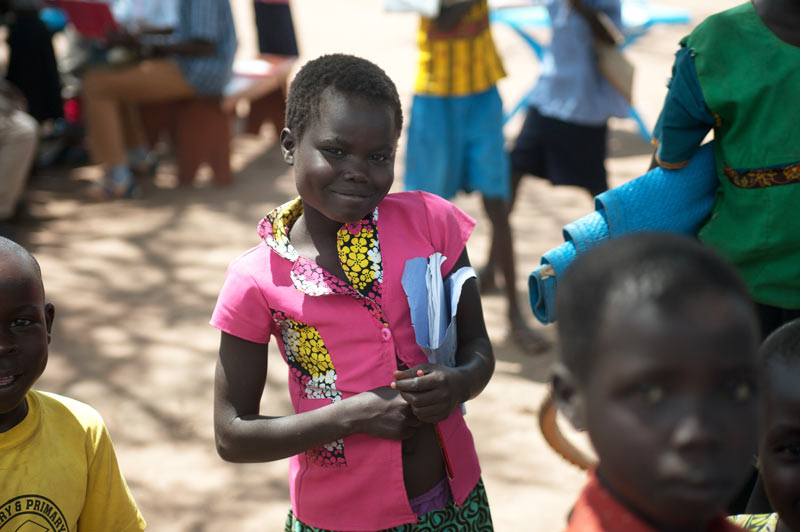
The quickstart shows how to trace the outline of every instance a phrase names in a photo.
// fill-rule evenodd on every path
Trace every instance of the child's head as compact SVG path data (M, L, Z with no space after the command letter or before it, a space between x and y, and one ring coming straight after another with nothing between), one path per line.
M54 313L53 305L45 302L41 274L38 263L28 251L10 240L0 237L0 432L10 429L22 420L27 412L24 396L42 373L47 363L50 334Z
M314 210L331 220L341 223L358 221L374 209L388 192L393 182L394 160L398 140L402 125L402 110L396 87L383 70L369 61L349 55L335 54L320 57L307 63L297 74L290 86L287 102L286 128L281 133L282 152L287 163L294 166L296 183L306 211Z
M783 326L770 335L761 347L759 365L763 394L763 423L758 453L759 469L772 507L779 515L782 522L792 531L800 531L800 385L800 320L796 320Z
M553 380L555 398L576 426L587 429L598 456L597 475L607 488L627 506L659 529L702 530L743 484L755 449L754 429L758 422L756 368L758 329L748 292L736 274L720 258L694 240L676 235L642 234L608 241L578 258L559 283L556 307L562 357Z

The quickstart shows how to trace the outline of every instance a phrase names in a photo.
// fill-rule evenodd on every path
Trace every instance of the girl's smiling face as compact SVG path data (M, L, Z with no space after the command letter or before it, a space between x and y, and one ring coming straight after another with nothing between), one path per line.
M281 142L285 160L294 166L297 190L304 203L304 215L309 217L321 216L339 224L359 221L374 209L389 191L394 179L394 161L399 133L392 107L384 102L347 94L327 88L321 98L317 116L312 120L299 140L287 128L282 132Z

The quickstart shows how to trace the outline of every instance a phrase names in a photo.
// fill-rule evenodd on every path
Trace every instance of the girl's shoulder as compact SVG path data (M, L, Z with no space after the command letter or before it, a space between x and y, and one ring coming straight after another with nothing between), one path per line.
M386 196L379 206L379 211L383 209L400 209L406 212L423 212L443 210L454 210L461 211L453 203L439 196L425 191L416 190L391 193Z

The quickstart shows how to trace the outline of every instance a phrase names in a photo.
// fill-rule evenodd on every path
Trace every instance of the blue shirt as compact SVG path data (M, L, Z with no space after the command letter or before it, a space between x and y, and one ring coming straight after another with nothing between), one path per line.
M605 124L610 116L628 117L628 105L624 98L603 78L597 66L591 30L585 19L571 8L568 0L546 0L552 29L551 45L546 48L539 79L529 99L529 104L535 107L544 116L581 125L598 126ZM588 8L606 13L618 28L622 28L620 0L583 0Z
M221 94L231 75L233 59L238 45L229 0L180 0L178 22L175 35L177 41L201 40L214 43L216 49L212 55L192 57L188 56L176 56L175 58L187 80L198 93L208 95Z

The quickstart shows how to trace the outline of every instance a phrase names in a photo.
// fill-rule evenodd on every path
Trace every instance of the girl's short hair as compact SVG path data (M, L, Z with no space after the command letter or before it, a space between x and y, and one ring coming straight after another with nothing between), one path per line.
M301 138L311 120L319 117L319 106L323 92L329 87L343 93L360 96L370 99L384 102L393 109L398 136L402 128L403 118L401 102L395 85L383 69L366 59L346 54L330 54L321 56L305 64L298 72L290 85L287 101L286 118L286 127L290 129L297 139Z

